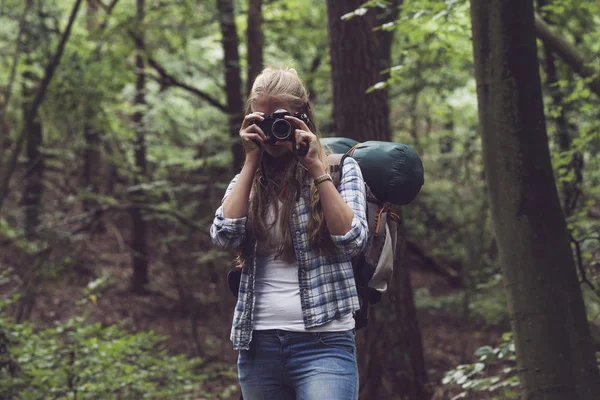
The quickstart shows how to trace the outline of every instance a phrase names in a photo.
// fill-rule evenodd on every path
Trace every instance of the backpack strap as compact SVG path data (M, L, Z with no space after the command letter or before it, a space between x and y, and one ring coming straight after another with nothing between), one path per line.
M333 183L336 188L338 187L341 181L341 173L343 162L346 154L330 154L328 157L330 170L329 174L331 175Z
M330 170L329 174L331 175L333 183L336 188L338 187L341 181L341 174L343 165L345 158L352 155L357 147L361 144L359 143L355 145L344 154L332 154L328 155Z

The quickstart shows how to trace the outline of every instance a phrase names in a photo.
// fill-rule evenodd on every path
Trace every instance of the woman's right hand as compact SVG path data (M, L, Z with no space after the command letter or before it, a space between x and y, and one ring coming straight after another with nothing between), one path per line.
M265 143L266 136L260 127L255 124L255 122L264 120L264 113L258 112L253 112L253 113L246 115L242 123L240 131L240 135L246 155L246 161L254 162L258 163L262 159L262 155Z

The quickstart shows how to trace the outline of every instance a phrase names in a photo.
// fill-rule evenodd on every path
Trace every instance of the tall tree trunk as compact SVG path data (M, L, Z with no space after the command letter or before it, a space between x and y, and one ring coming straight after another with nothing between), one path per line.
M256 76L259 74L263 67L263 48L264 38L262 26L263 19L262 14L262 0L248 0L247 33L247 94L249 94Z
M29 111L32 99L35 95L35 88L39 85L39 80L31 73L27 73L23 75L24 81L23 97L25 98L23 105L24 131L26 143L26 173L24 179L24 188L22 200L22 204L25 208L24 212L25 216L25 231L27 239L31 240L35 239L40 217L43 192L43 181L44 163L43 154L41 148L43 144L42 127L37 115L30 115Z
M558 72L555 63L555 56L549 45L544 42L543 45L544 51L545 67L547 78L546 84L548 92L550 93L554 107L560 110L558 115L553 118L556 128L557 133L556 138L561 152L570 152L573 139L577 136L577 126L569 121L568 114L568 106L563 97L561 90L557 85L559 81ZM564 176L572 172L574 173L574 179L561 185L563 208L566 216L571 216L577 207L582 194L581 187L583 180L583 156L580 151L573 154L569 164L559 172ZM546 0L538 0L539 9L550 3ZM543 17L547 24L552 25L552 23L548 17Z
M584 305L551 166L543 106L534 28L533 0L471 0L471 14L479 112L486 176L494 225L503 271L524 399L565 400L591 400L600 398L600 381Z
M359 141L374 140L390 140L391 136L387 91L377 90L366 93L369 88L384 79L381 74L382 56L380 40L372 30L376 25L376 17L373 9L361 17L356 17L347 21L341 20L342 16L357 9L363 4L362 0L327 0L333 92L333 117L337 136L351 137Z
M144 36L144 28L143 23L145 12L145 0L136 0L136 6L139 41L136 42L136 70L137 78L136 85L135 106L136 110L133 117L136 132L135 147L135 162L136 168L134 182L137 187L147 176L145 129L142 108L146 107L145 92L145 85ZM142 212L138 207L131 210L132 224L132 255L133 273L131 287L135 293L145 293L145 285L149 282L148 275L148 252L146 232L146 226ZM143 190L138 188L133 194L133 201L139 203L145 203L145 195Z
M244 160L244 152L239 135L239 132L244 114L244 107L242 95L242 86L240 72L240 61L238 49L239 43L235 21L234 5L233 0L217 0L217 4L219 12L219 19L222 38L222 43L224 51L224 63L225 79L227 102L229 118L229 129L232 142L233 166L234 170L238 170L241 166Z
M102 143L100 131L94 127L95 111L94 104L86 103L84 107L84 134L85 148L83 158L83 187L87 188L92 195L96 195L101 194L102 188L102 156L101 149ZM87 0L87 24L88 32L92 35L96 34L100 26L98 0ZM96 206L97 202L87 197L83 202L83 209L89 210Z
M380 90L367 94L365 90L386 77L379 72L391 64L391 36L373 32L376 20L375 14L354 18L349 21L342 21L340 17L360 6L363 1L348 1L328 0L328 9L334 102L334 116L338 134L360 141L373 140L391 140L387 91ZM417 321L408 268L403 257L399 255L395 268L394 278L380 304L370 307L368 326L357 333L357 344L361 387L360 399L398 399L421 400L431 397L424 388L427 381L420 330ZM404 254L406 244L404 227L400 226L397 254ZM392 10L383 18L396 19L397 10ZM398 2L394 1L392 7L398 7ZM386 22L380 18L379 23Z

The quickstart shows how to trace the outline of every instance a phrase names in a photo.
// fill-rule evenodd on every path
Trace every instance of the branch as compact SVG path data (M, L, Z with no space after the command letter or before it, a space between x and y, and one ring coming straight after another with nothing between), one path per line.
M148 64L152 67L159 73L162 83L168 86L173 86L181 88L201 98L224 113L229 114L229 108L221 103L216 99L208 94L179 80L167 72L165 68L155 59L148 55ZM137 45L144 47L143 41L134 32L128 31Z
M537 13L535 16L535 30L537 37L543 41L548 47L552 51L558 55L578 74L585 79L589 79L589 87L596 95L600 96L600 72L586 62L584 55L564 38L554 31Z
M61 220L62 225L66 225L74 223L79 224L75 229L69 232L70 235L75 235L87 230L97 222L105 213L114 212L128 212L133 209L139 209L150 213L166 215L173 217L184 225L205 235L210 236L209 230L205 227L195 222L184 214L176 210L165 209L150 205L141 203L137 204L133 203L127 204L102 205L87 212L68 217ZM17 240L25 239L25 235L20 235L16 237L4 237L0 236L0 246L7 245ZM50 224L41 224L37 227L35 232L40 232L46 228L51 228Z
M596 290L593 284L587 279L586 273L583 265L580 245L580 241L576 240L573 235L570 235L570 239L573 244L574 242L576 252L577 260L577 265L581 275L582 280L581 283L586 283L592 290Z
M56 69L60 62L66 43L70 36L71 30L82 1L83 0L76 0L69 19L68 24L62 36L57 48L55 55L46 67L45 74L40 83L40 86L25 118L34 118L36 115L39 107L43 101L48 87Z
M461 278L457 272L450 268L443 266L439 264L432 258L426 255L424 251L413 241L407 240L407 249L417 256L422 259L424 264L430 268L435 272L443 276L448 281L450 285L455 286L461 286Z
M97 1L97 2L105 12L106 14L106 18L99 28L100 31L103 31L106 27L107 26L112 13L116 5L119 0L112 0L111 4L107 6L102 3L102 1L98 0Z
M183 82L180 81L172 75L168 74L164 67L157 62L154 58L149 57L148 59L149 65L157 71L161 77L161 82L168 86L173 86L181 88L205 100L210 104L218 109L224 113L228 113L228 108L217 100L208 94Z
M4 201L8 194L10 181L16 167L18 158L21 152L27 128L28 123L35 118L39 107L42 103L51 80L63 54L66 43L70 36L72 26L81 4L82 0L76 0L73 8L66 28L57 47L56 53L48 64L46 68L44 76L41 81L35 97L31 104L31 106L24 115L25 121L25 127L17 140L16 147L9 161L4 175L0 177L0 211L1 213Z

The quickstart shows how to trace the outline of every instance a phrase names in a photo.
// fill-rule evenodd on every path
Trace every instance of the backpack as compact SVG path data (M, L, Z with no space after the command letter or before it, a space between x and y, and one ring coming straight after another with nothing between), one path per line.
M412 148L400 143L369 141L361 143L348 138L325 138L320 141L333 154L329 154L330 174L334 184L337 188L342 180L341 172L345 157L352 157L358 162L365 182L366 195L368 235L365 249L351 260L361 309L355 313L355 330L367 326L369 305L379 303L382 295L386 292L393 273L398 237L398 228L401 223L400 217L391 210L391 204L402 205L409 204L418 194L424 182L424 172L421 160ZM229 289L237 298L241 276L241 268L232 268L227 277Z
M382 295L387 289L388 283L392 278L396 252L398 225L400 221L400 217L391 211L389 203L383 203L374 196L367 183L365 183L366 195L366 208L368 231L367 245L363 251L352 259L352 265L361 309L354 314L356 329L360 329L368 324L368 313L369 305L379 303ZM348 154L329 154L330 172L334 184L337 188L341 180L342 165Z
M367 243L364 250L357 256L352 259L353 270L361 309L355 313L356 330L368 325L368 315L369 305L379 303L382 295L386 292L393 273L396 255L400 217L392 211L391 204L408 204L417 196L424 182L424 172L421 160L414 150L407 145L389 142L371 141L361 143L345 138L326 138L321 141L333 154L329 155L330 172L334 185L338 186L342 179L341 172L345 157L353 157L359 164L365 182L366 196L366 210L368 230Z

